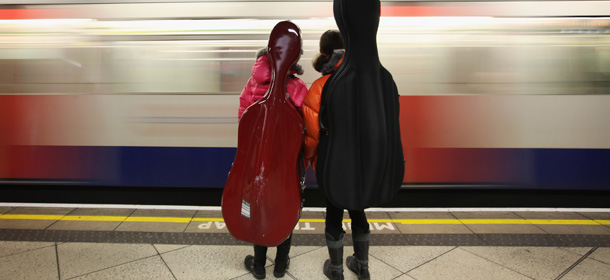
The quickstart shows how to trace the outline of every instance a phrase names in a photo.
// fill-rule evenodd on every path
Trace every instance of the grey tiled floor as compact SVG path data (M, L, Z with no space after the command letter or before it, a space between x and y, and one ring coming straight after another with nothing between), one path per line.
M224 246L141 244L26 242L25 242L0 241L0 279L254 279L243 267L243 257L253 252L250 246ZM569 248L549 247L409 246L392 247L388 246L373 246L370 250L370 271L374 279L556 279L560 276L564 279L610 279L610 248L573 247ZM324 246L293 246L291 250L291 265L284 279L325 279L321 267L328 254ZM267 278L272 279L274 249L270 249L268 255ZM345 273L346 279L358 279L355 275L346 269ZM346 254L353 252L351 246L345 246Z
M197 245L157 243L137 243L8 241L0 239L0 279L210 279L255 279L243 268L244 256L254 253L250 245ZM447 279L610 279L610 247L588 246L467 246L457 242L452 245L425 246L404 244L388 246L371 244L369 262L372 279L396 279L400 280ZM206 234L227 232L221 227L215 227L212 222L200 221L196 223L86 221L19 219L3 219L0 215L0 230L27 229L66 233L108 231L138 231L145 235L179 231L193 233L208 230ZM549 234L573 234L608 235L608 225L523 225L465 224L397 224L395 228L400 234L407 236L418 233L454 236L496 233L543 237ZM389 210L370 214L368 219L526 219L545 219L608 220L607 212L592 213L558 212L424 212L400 212ZM220 217L217 211L196 210L102 209L0 207L0 214L111 216L140 217L187 217L194 220ZM322 264L329 255L324 245L308 245L298 241L307 237L322 238L319 226L314 230L295 233L290 254L291 265L284 279L326 279L322 272ZM275 247L268 250L267 279L273 279ZM323 219L323 212L303 212L303 219ZM348 241L344 250L344 256L352 255L353 249ZM345 279L358 279L353 273L345 268ZM384 236L384 231L373 232L376 241Z

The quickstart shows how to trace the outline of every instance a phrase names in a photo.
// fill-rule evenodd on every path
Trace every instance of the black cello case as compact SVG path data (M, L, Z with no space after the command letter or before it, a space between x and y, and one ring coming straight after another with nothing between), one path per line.
M316 177L320 187L325 193L330 202L339 207L352 210L360 210L389 202L399 192L404 174L404 162L399 123L399 96L396 85L391 74L380 64L376 39L380 16L380 0L334 0L334 16L344 40L346 48L344 60L336 71L328 80L323 88L319 115L320 131Z

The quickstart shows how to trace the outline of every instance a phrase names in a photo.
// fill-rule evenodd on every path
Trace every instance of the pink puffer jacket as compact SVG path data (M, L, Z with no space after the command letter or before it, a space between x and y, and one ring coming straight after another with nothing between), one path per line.
M265 55L261 55L256 61L252 69L252 77L250 77L240 96L240 105L238 114L238 118L240 119L244 111L252 104L262 98L269 88L271 80L271 68L268 57ZM294 106L301 112L301 108L304 99L308 92L307 86L301 79L294 76L295 71L291 70L290 76L287 82L287 89L291 100Z

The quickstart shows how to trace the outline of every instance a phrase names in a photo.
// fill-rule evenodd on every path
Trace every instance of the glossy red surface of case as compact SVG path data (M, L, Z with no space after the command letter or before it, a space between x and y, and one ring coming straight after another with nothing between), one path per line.
M246 109L239 123L237 154L223 192L222 203L222 213L229 232L237 239L264 246L278 246L289 236L299 219L301 210L301 194L300 175L298 162L304 135L304 121L287 97L287 82L289 69L298 61L301 54L302 39L300 29L294 24L288 21L277 23L271 33L267 50L272 70L272 80L268 91L264 97Z

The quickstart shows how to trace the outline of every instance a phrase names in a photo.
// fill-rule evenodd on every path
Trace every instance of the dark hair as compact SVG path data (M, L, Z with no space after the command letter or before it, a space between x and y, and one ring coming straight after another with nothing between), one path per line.
M313 66L316 71L321 72L323 65L329 62L333 53L335 49L344 49L344 43L341 34L338 30L328 30L322 34L320 38L320 53L315 56L313 60Z

